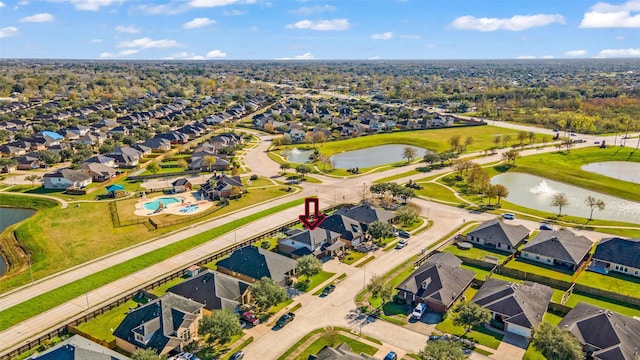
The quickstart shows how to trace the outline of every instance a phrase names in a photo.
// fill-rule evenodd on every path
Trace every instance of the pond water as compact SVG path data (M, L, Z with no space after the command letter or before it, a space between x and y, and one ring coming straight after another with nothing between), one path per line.
M283 151L282 154L285 159L290 162L299 163L305 163L310 162L310 157L314 152L311 150L301 150L297 148L292 149Z
M11 225L21 221L33 215L35 211L28 209L6 208L0 207L0 232L4 231L8 227ZM2 257L0 257L0 277L6 272L7 265Z
M620 221L634 223L640 223L640 203L595 192L590 190L528 174L515 172L497 175L490 180L494 184L501 184L507 187L510 195L505 199L512 203L529 208L553 213L557 213L558 208L550 205L553 193L565 193L570 204L562 209L562 214L577 216L588 218L591 210L585 203L586 196L590 195L605 202L606 208L602 211L595 209L593 213L593 218L598 219Z
M405 148L409 147L416 150L416 158L422 158L427 150L423 148L401 144L390 144L386 145L382 145L336 154L330 158L335 161L335 167L344 169L353 168L364 168L376 166L403 161L403 152Z
M640 163L636 162L618 161L608 161L606 162L598 162L584 165L580 168L585 171L591 172L629 182L640 183Z

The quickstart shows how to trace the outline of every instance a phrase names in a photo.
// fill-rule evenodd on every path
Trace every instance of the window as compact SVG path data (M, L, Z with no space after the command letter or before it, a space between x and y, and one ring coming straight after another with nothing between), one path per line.
M180 338L186 341L190 339L191 338L190 333L190 329L187 328L186 330L182 332Z
M523 253L524 257L528 257L528 253L526 252Z
M551 259L547 258L547 262L550 263L551 263Z
M539 260L541 258L539 257L541 256L537 255L535 256L536 260Z
M137 341L141 343L145 343L143 335L142 335L138 333L134 333L135 339Z

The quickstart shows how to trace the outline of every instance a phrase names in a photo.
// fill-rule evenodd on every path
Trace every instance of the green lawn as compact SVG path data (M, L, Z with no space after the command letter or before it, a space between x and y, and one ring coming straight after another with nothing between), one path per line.
M224 225L158 249L101 271L74 282L65 285L4 310L0 312L0 332L24 320L41 313L87 292L169 258L195 247L258 219L294 206L299 206L305 200L299 199L254 214L243 218L232 221Z
M522 359L523 360L546 360L546 358L537 350L531 345L530 345L526 351Z
M577 280L577 283L587 286L596 288L632 297L640 298L640 279L610 272L608 275L605 275L590 271L583 271Z
M78 329L85 333L93 336L96 338L109 342L115 340L115 338L112 333L119 325L125 317L129 309L137 307L138 303L132 300L130 300L122 305L100 315L90 320L79 325Z
M636 316L640 316L640 307L633 307L632 305L616 303L606 299L574 293L569 297L565 305L570 307L574 307L580 302L585 302L600 307L607 309L632 317Z
M507 253L490 251L484 248L473 247L470 249L461 249L454 245L450 245L443 250L449 252L455 255L484 261L486 256L490 256L498 259L498 262L501 263L508 257Z
M425 198L438 200L446 202L453 203L461 204L463 203L460 199L455 196L453 192L444 186L440 184L433 182L428 182L426 183L420 183L421 186L423 186L423 189L415 191L418 195Z
M550 312L546 312L543 318L543 321L556 325L560 323L561 320L562 322L563 317L560 316Z
M340 260L342 262L348 265L350 265L367 255L367 253L359 252L360 251L351 250L348 255L346 255L344 259Z
M469 265L465 264L461 264L461 268L465 269L470 270L476 273L476 274L475 278L478 279L482 280L483 279L489 274L489 270Z
M302 275L298 280L300 281L296 285L297 289L304 292L307 292L312 290L332 277L336 273L327 272L322 270L320 273L310 278L308 282L306 278Z
M571 282L573 274L560 271L553 267L542 263L539 263L522 258L518 258L515 260L509 261L506 265L507 268L511 268L530 273L550 278L564 281Z
M482 325L472 328L474 329L465 336L467 338L477 343L484 345L493 349L497 349L504 335L492 332ZM453 325L453 317L451 313L449 313L444 320L437 325L436 329L443 332L459 336L462 336L465 332L464 328Z
M344 335L339 334L336 346L342 343L347 343L351 348L353 352L357 354L364 353L369 355L373 355L379 350L372 346L368 345ZM326 341L321 337L307 347L301 354L296 357L296 360L307 360L309 357L309 355L314 355L318 353L324 346L328 345Z

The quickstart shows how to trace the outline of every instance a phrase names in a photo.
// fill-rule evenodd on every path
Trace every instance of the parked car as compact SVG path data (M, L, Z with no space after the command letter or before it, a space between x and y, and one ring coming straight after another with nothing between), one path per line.
M323 290L321 294L321 296L325 297L335 290L335 285L333 284L328 284Z
M553 228L548 224L544 223L540 225L539 229L542 230L553 230Z
M510 220L514 220L516 218L515 214L511 213L505 213L501 216L505 219Z
M403 238L408 238L412 235L408 232L403 230L399 230L398 233L399 236Z
M240 360L244 358L244 352L242 351L238 351L230 356L229 360Z
M422 303L418 303L414 309L411 315L412 318L419 321L424 314L426 310L426 304Z
M276 322L276 326L277 328L281 328L283 327L287 324L294 320L295 316L295 314L290 312L281 316Z
M246 311L241 314L240 319L254 326L258 324L259 324L260 320L253 313L249 311Z
M555 128L554 130L553 128L553 132L559 132L559 129Z
M391 351L384 357L384 360L397 360L397 354L395 352Z
M395 248L397 249L401 249L408 245L408 240L406 239L401 239L397 244Z

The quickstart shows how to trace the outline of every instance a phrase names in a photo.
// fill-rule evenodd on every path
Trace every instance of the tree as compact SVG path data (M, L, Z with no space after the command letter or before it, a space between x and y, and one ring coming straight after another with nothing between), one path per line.
M164 355L159 355L152 349L139 349L137 350L131 354L131 359L134 360L166 360L168 356Z
M316 275L322 271L322 263L319 259L312 255L306 255L298 258L296 266L296 270L299 275L303 275L307 277L308 280L311 277Z
M580 341L576 338L568 331L546 322L542 322L539 326L532 340L531 344L545 356L548 360L583 360L585 358Z
M507 163L509 163L513 162L514 165L515 163L517 158L520 157L520 152L516 149L512 149L502 153L502 156L503 160L507 161Z
M306 165L297 165L295 169L297 173L301 174L303 179L304 179L306 174L310 173L312 170L310 166Z
M536 133L532 131L529 131L527 134L528 140L531 145L535 140L536 138Z
M32 184L33 187L35 185L35 181L37 181L41 179L41 177L37 175L33 174L26 177L25 176L25 180L30 181Z
M389 238L394 236L394 230L392 225L386 222L376 221L368 225L367 234L376 240L385 238Z
M453 310L453 323L457 326L461 326L465 328L465 334L470 331L474 326L482 324L491 320L491 311L477 304L468 302L459 302Z
M457 152L460 149L461 145L461 135L457 134L453 134L449 139L450 150L453 152Z
M161 169L159 165L155 162L151 162L147 167L147 170L153 174L155 175L155 174L159 173Z
M210 173L212 170L212 168L215 164L217 160L215 156L211 155L207 155L203 157L203 165L207 167Z
M402 207L397 211L396 216L396 220L403 226L409 226L418 221L419 219L419 209L416 205L412 204L407 205Z
M403 149L403 158L407 159L408 164L410 162L416 157L417 153L416 149L408 146Z
M463 151L466 151L467 147L473 144L474 140L475 139L471 136L467 136L465 139L464 144Z
M495 185L491 185L494 187L493 191L494 195L498 198L498 205L500 205L500 202L501 198L506 198L509 194L508 188L501 184L497 184Z
M374 275L367 286L367 290L370 292L373 297L379 297L382 301L382 305L390 300L393 294L394 289L391 283L386 283L383 278L376 275Z
M286 173L287 169L289 169L291 167L289 163L285 162L281 164L280 165L280 169L284 172L282 173Z
M322 338L326 343L327 345L332 347L335 346L338 341L339 337L339 334L337 330L332 326L325 326L323 329Z
M375 183L370 186L370 192L379 196L380 197L386 192L389 190L389 183Z
M287 296L286 290L281 287L275 280L267 277L264 277L252 284L250 289L252 301L259 309L267 309L282 302L282 301L286 300Z
M49 165L57 163L61 161L61 156L57 153L52 151L46 150L40 152L40 159Z
M559 211L558 216L561 216L561 212L563 207L565 207L569 205L569 201L565 193L554 193L552 197L551 202L551 206L558 207Z
M501 137L500 135L496 135L493 139L493 141L496 147L498 147L501 141Z
M187 169L189 165L185 159L179 159L177 162L177 167L184 171L185 170Z
M4 158L0 157L0 170L3 168L7 167L8 168L18 165L18 161L16 159L10 158Z
M520 144L523 144L525 140L526 138L527 140L528 134L525 132L521 132L523 131L519 132L518 131L517 137L518 139Z
M566 148L567 152L570 152L570 148L573 147L574 143L572 139L570 138L564 138L561 143Z
M224 344L230 341L235 336L242 334L242 329L238 315L228 310L220 309L216 309L212 311L210 316L204 316L201 320L198 326L198 332L203 339L208 343L213 344L213 343Z
M590 214L589 221L593 220L592 219L593 212L596 208L600 211L604 210L605 208L605 203L602 199L597 199L589 195L585 200L586 205L590 207Z
M507 134L502 137L503 147L506 147L509 142L510 140L511 142L512 136Z
M418 353L418 357L422 360L461 360L468 359L468 356L464 354L459 343L455 341L441 340L436 340L434 341L430 340L424 348Z
M428 165L430 166L438 161L439 161L438 154L430 151L426 151L425 156L424 154L423 161Z

